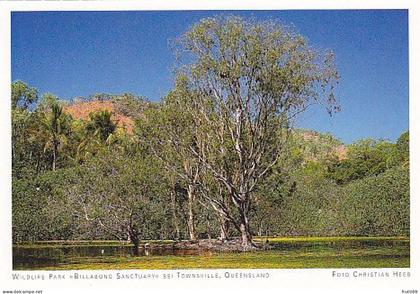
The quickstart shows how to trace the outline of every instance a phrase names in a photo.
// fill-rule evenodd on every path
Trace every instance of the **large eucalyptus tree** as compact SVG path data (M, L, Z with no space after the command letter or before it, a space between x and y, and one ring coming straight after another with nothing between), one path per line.
M204 166L206 170L225 187L236 212L232 213L218 197L209 198L212 206L232 222L240 232L244 249L252 248L252 236L249 223L249 214L253 198L253 192L269 173L278 160L287 139L292 120L312 104L318 103L324 105L330 114L339 109L332 91L338 80L338 73L335 67L332 53L318 51L312 48L303 37L287 27L273 21L257 22L236 17L206 18L195 25L178 40L176 49L182 65L178 69L176 91L184 93L182 109L185 115L192 117L192 133L195 143L189 146L189 153Z

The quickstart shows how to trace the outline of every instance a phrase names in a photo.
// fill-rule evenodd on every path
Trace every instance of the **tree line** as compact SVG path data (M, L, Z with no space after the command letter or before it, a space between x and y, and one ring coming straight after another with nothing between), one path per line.
M136 122L133 131L129 132L116 124L110 111L94 111L85 119L76 119L65 111L66 102L51 94L45 94L39 99L37 90L21 81L12 82L13 242L58 239L108 239L129 240L136 246L144 239L196 240L203 238L218 238L222 241L238 237L244 249L252 248L254 235L409 235L409 181L408 132L403 133L396 143L367 139L347 146L344 158L338 157L337 150L343 143L329 135L294 129L293 121L312 104L321 104L330 115L340 109L333 92L339 78L332 53L313 49L304 38L289 28L272 21L257 22L235 17L203 19L177 40L175 48L180 64L173 89L159 102L151 102L131 94L115 95L100 94L89 98L94 101L111 101L118 112L130 117Z

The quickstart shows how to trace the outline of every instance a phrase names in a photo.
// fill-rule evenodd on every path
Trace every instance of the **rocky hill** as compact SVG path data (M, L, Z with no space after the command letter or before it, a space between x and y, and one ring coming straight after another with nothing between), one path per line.
M311 130L307 130L299 129L294 132L294 135L298 138L297 140L301 142L301 148L303 151L305 158L309 160L316 161L323 158L329 157L332 155L337 157L340 161L347 158L347 147L340 141L334 137L330 134L324 134Z
M89 113L105 110L112 113L111 119L117 124L117 126L126 130L128 134L133 134L134 122L136 118L141 116L145 108L149 106L149 103L137 97L120 95L121 96L108 96L84 101L80 100L67 104L64 108L65 112L69 114L76 119L89 120ZM312 130L296 130L295 135L305 142L304 147L305 157L312 160L316 160L329 154L333 154L337 156L340 161L346 159L347 150L346 146L330 134L322 134Z
M102 95L97 95L90 99L77 99L64 106L64 111L69 114L75 119L89 120L89 114L98 111L108 111L112 113L111 119L116 123L118 127L123 128L130 134L132 134L134 129L135 119L141 116L145 108L149 106L149 102L140 97L129 94L117 95L110 95L100 94Z

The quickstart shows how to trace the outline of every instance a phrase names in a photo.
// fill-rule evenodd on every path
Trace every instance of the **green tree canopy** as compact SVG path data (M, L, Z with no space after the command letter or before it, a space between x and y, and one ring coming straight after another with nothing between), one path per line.
M21 108L26 109L32 104L37 102L38 98L38 93L36 88L28 86L27 84L19 80L14 82L13 82L11 86L11 93L12 109L14 109L18 107Z

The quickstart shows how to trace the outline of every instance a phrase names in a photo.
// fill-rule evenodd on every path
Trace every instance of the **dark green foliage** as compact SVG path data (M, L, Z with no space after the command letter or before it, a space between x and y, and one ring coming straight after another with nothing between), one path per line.
M396 144L384 140L377 141L370 139L365 140L361 140L348 146L347 151L347 158L341 161L337 159L329 164L329 177L335 180L338 184L342 184L368 176L378 175L388 169L399 164L400 162L400 158L399 151Z
M94 136L98 136L101 141L104 142L108 139L111 134L113 134L116 128L116 124L111 120L111 117L112 113L106 110L95 112L89 114L90 121L87 125L87 130Z
M13 109L12 114L12 176L16 178L21 178L30 177L37 173L49 168L49 161L46 161L43 150L43 137L41 129L39 116L35 113L22 109Z
M21 179L13 178L12 183L12 189L13 193L12 202L12 210L13 242L44 240L69 239L76 237L77 225L77 220L70 208L70 202L66 195L67 188L75 184L77 169L71 169L65 170L61 169L54 172L50 171L43 173L36 177L28 179Z

